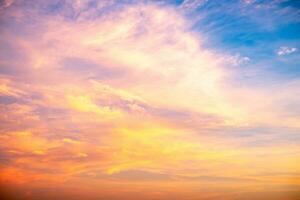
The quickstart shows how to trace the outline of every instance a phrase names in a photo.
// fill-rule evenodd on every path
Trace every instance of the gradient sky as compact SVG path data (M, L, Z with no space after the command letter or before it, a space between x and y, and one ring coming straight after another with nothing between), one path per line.
M47 200L79 199L96 200L170 200L300 200L300 0L286 0L158 0L154 1L120 0L1 0L0 5L0 192L4 199Z

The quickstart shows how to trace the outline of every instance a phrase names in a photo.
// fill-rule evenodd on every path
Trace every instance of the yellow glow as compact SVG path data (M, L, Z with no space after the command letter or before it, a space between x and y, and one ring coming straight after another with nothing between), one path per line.
M88 112L95 113L106 118L116 118L121 116L121 112L117 110L114 110L106 106L101 107L96 105L97 104L93 103L89 96L84 95L80 96L76 96L68 95L67 97L70 107L78 111L83 112Z
M251 85L239 83L239 70L230 66L237 60L232 56L207 47L208 37L192 30L193 26L179 8L150 1L121 6L103 13L98 11L116 1L64 1L62 9L65 13L51 17L35 9L40 6L48 9L48 1L26 4L21 2L4 1L9 8L0 7L1 17L6 17L5 30L0 32L0 42L8 42L9 52L3 56L1 50L0 74L0 198L3 186L12 196L21 194L19 199L47 199L51 198L61 200L56 195L62 194L63 199L135 199L151 200L184 199L230 200L247 198L255 200L257 196L264 200L277 195L280 200L295 200L284 194L286 190L290 196L296 190L300 191L300 147L298 140L300 131L299 106L300 80L295 80L276 85ZM26 24L32 19L37 20L30 26ZM15 20L11 27L6 25L11 20ZM20 33L11 32L18 26ZM45 192L50 198L42 196Z

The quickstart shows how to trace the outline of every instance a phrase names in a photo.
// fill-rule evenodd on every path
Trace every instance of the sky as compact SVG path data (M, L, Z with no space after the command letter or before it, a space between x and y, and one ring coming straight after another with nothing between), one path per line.
M0 6L0 194L6 200L61 200L65 199L76 200L126 200L130 199L159 200L300 200L300 1L292 0L92 0L1 0Z

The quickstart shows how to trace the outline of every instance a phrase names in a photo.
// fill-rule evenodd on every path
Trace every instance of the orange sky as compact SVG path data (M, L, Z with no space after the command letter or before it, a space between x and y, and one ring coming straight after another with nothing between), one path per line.
M68 19L68 7L61 8L60 14L50 15L40 12L48 3L25 3L21 1L5 1L0 11L3 22L0 42L9 46L0 63L3 68L0 72L0 179L1 193L8 199L117 199L207 199L212 200L267 199L294 200L300 197L300 142L293 139L300 133L300 118L294 109L286 106L299 101L300 81L296 79L283 84L265 85L247 85L235 81L241 72L229 67L241 62L239 57L206 46L208 40L206 34L191 29L193 22L185 17L182 10L170 6L152 3L135 3L111 9L112 1L98 1L97 7L103 14L98 15L95 9L87 6L84 1L71 1L67 3L78 16L75 21Z

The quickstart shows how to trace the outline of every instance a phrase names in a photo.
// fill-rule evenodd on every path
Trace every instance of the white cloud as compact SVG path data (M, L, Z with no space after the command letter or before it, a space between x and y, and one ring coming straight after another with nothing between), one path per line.
M284 55L290 54L296 52L297 50L297 48L291 47L282 46L282 48L281 46L277 52L277 55L281 56Z
M197 8L199 7L208 1L209 0L185 0L181 3L180 7L184 9L192 10Z
M229 63L231 63L236 66L236 65L240 65L249 63L251 60L250 58L246 56L241 56L240 54L236 54L228 58Z
M244 0L244 3L247 4L253 4L254 2L254 0Z

